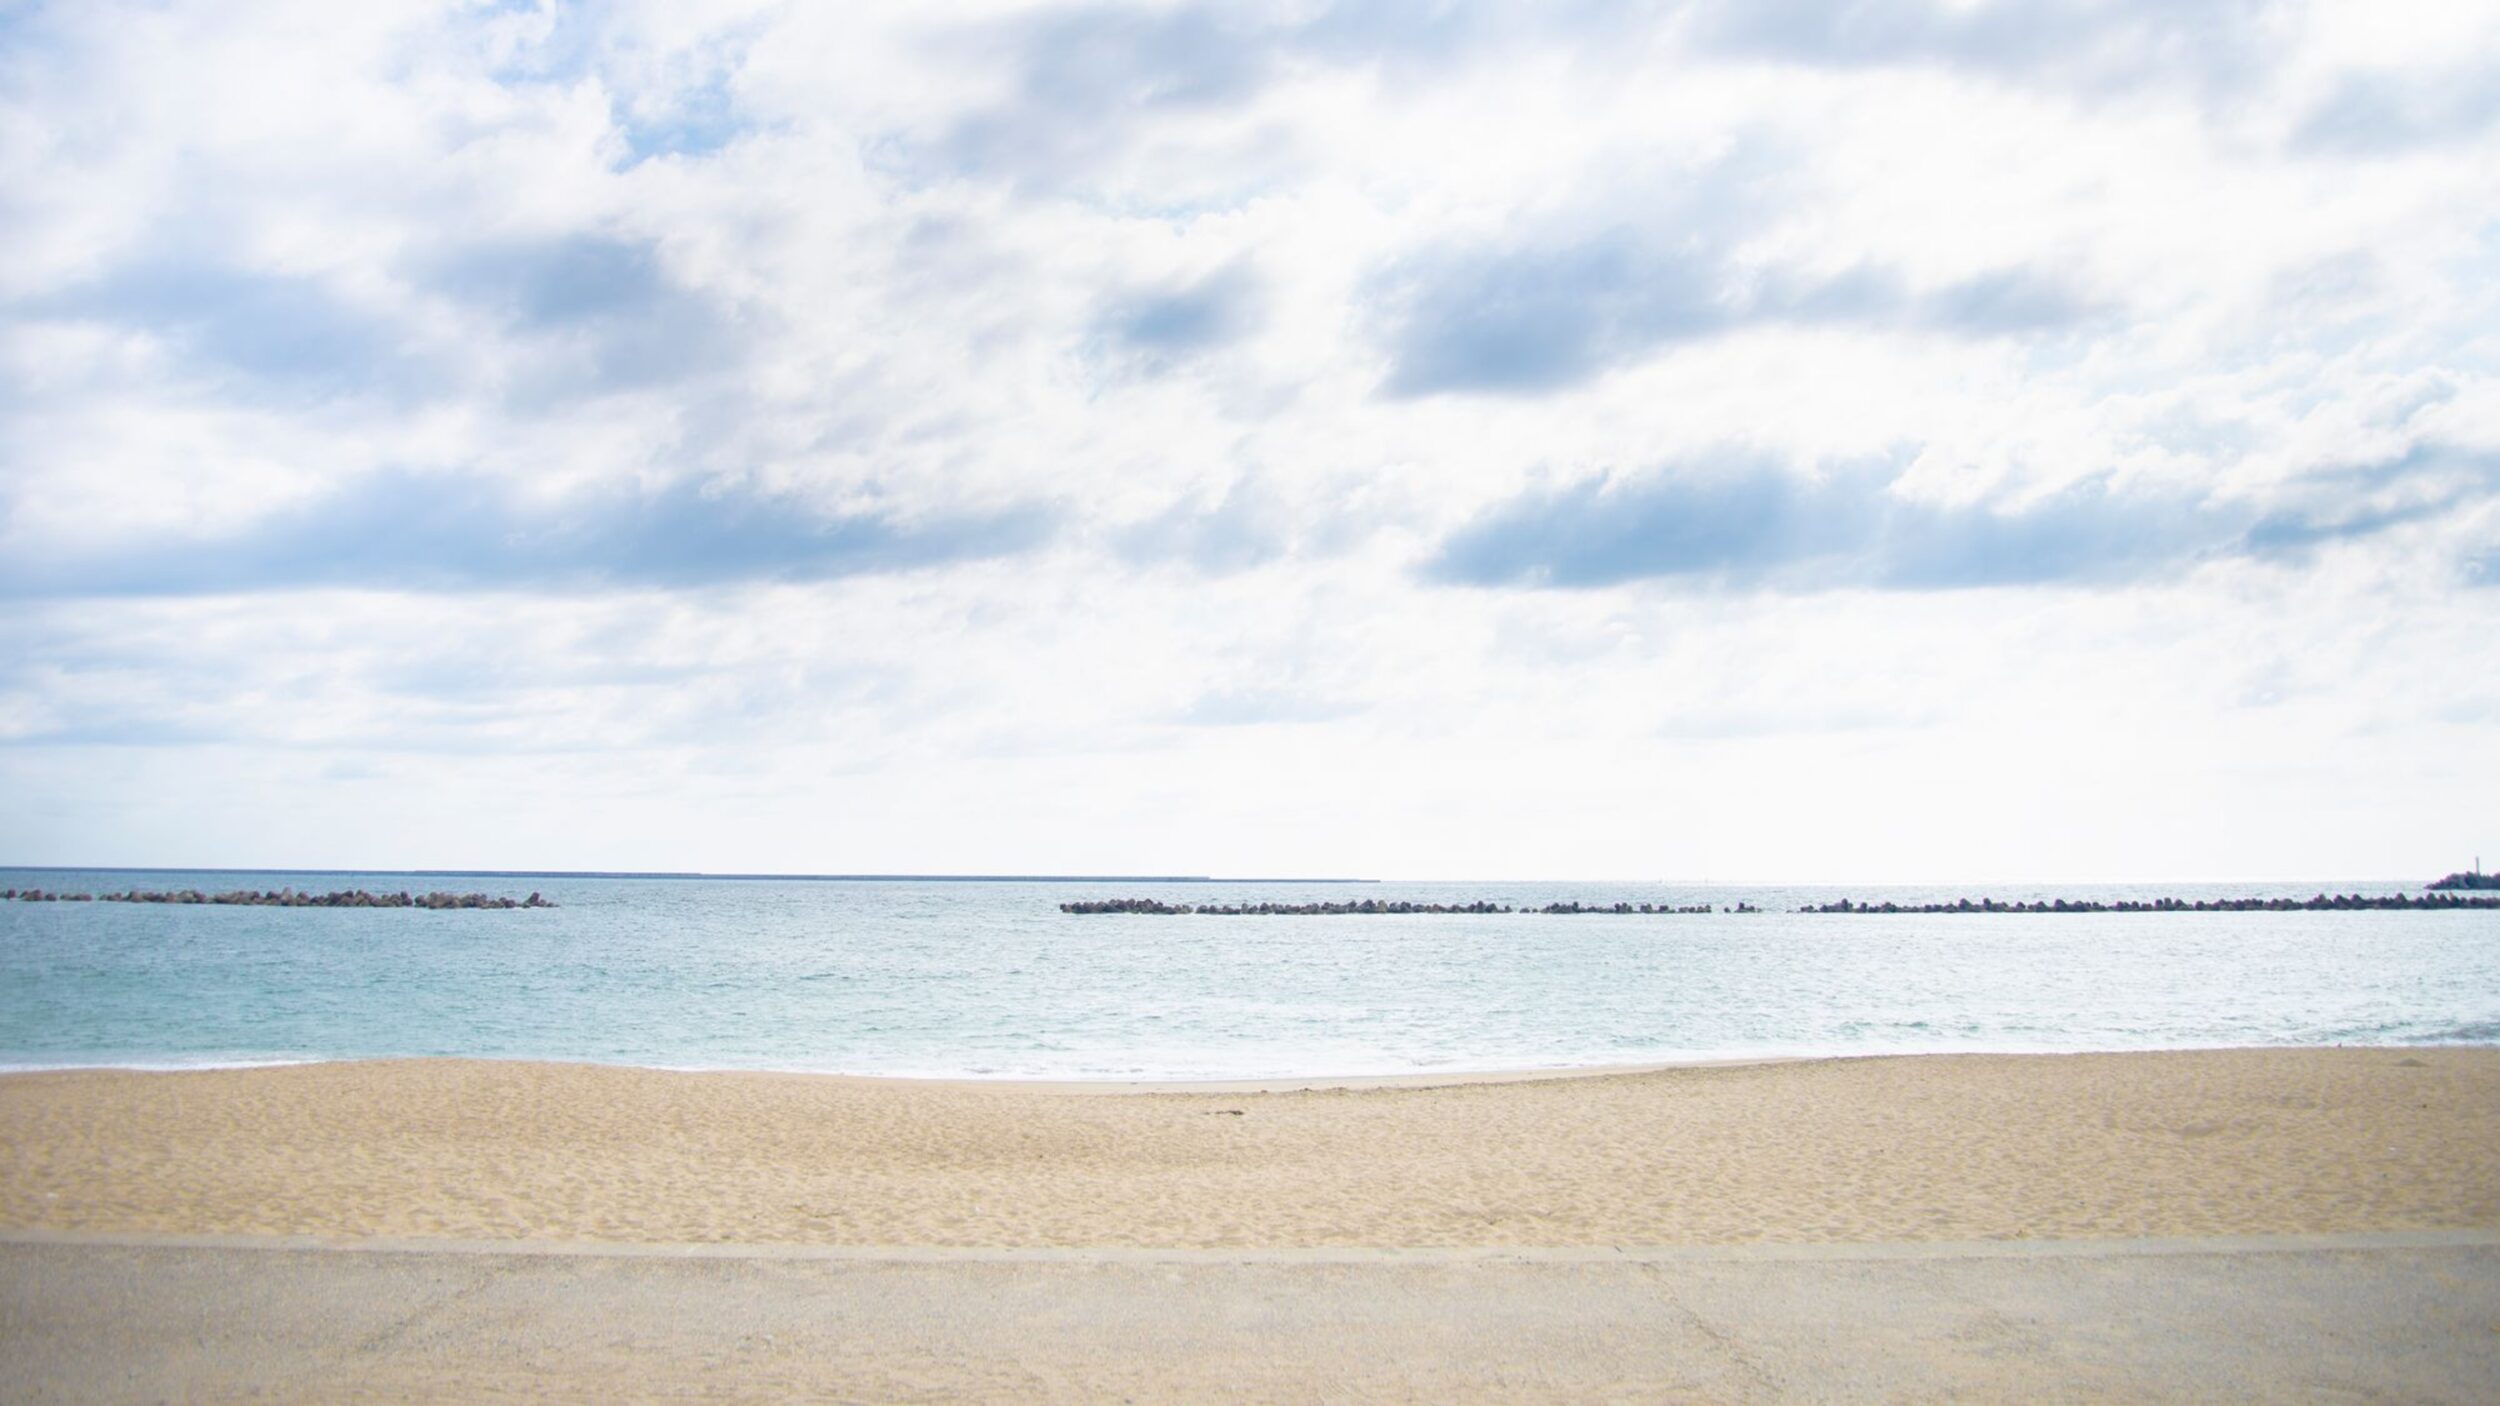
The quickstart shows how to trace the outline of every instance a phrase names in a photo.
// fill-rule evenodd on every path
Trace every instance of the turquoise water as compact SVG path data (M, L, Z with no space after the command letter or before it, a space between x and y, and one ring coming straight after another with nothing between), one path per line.
M0 885L95 892L128 888L444 889L554 898L555 910L443 912L0 902L0 1066L189 1065L410 1055L452 1055L896 1075L1093 1079L1266 1077L1551 1067L1751 1055L2168 1048L2251 1044L2500 1043L2500 912L1821 916L1782 911L1843 896L1876 901L2401 892L2419 883L1940 889L1518 883L1318 885L423 877L405 875L8 871ZM1382 897L1434 902L1756 904L1762 914L1340 917L1067 916L1059 901L1114 895L1199 904Z

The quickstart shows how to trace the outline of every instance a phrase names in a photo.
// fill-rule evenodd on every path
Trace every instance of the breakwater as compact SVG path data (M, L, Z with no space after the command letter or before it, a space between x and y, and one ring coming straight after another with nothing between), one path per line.
M1208 904L1172 904L1153 899L1112 899L1067 901L1058 905L1060 912L1074 914L1211 915L1242 916L1376 914L1500 914L1514 912L1510 907L1483 902L1451 905L1447 904L1372 900L1294 904L1265 903L1236 905Z
M533 891L524 900L478 893L457 894L437 891L421 894L351 890L322 893L299 892L291 888L275 890L237 890L212 893L194 889L92 893L12 888L0 891L0 899L33 902L116 902L120 903L311 908L406 908L432 910L552 908L554 904Z
M2462 898L2447 894L2341 895L2320 894L2304 899L2268 897L2186 900L2171 898L2105 901L2064 899L2010 903L1992 899L1964 899L1950 903L1900 904L1889 902L1860 904L1845 899L1826 904L1800 907L1799 912L1825 914L2089 913L2285 912L2300 911L2397 911L2500 908L2500 898Z
M2500 909L2500 897L2466 897L2444 892L2419 895L2316 895L2310 898L2258 897L2214 899L2081 900L2067 899L2021 901L1970 899L1934 903L1858 902L1846 899L1795 909L1804 914L1982 914L2170 913ZM1558 902L1535 907L1517 907L1483 901L1459 904L1380 900L1302 903L1178 904L1147 898L1114 898L1062 902L1059 911L1077 915L1128 914L1142 915L1303 916L1445 914L1660 915L1762 912L1744 901L1731 906Z
M1538 914L1704 914L1716 912L1760 912L1758 908L1743 902L1724 909L1708 904L1677 906L1646 903L1636 904L1586 905L1573 901L1522 908L1488 902L1449 904L1395 900L1365 900L1344 902L1225 904L1169 904L1156 899L1128 899L1075 900L1057 905L1063 913L1087 915L1102 914L1268 916L1455 914L1475 915Z
M2428 885L2429 890L2440 891L2469 890L2500 890L2500 874L2485 873L2477 870L2450 873Z

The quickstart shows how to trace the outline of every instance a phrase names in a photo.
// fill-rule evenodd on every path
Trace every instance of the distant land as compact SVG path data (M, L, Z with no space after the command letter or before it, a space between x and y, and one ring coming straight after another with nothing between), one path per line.
M720 873L697 871L618 871L229 867L129 865L0 865L0 873L116 873L404 876L414 878L464 877L490 878L617 879L808 882L1051 883L1120 883L1375 884L1380 880L1367 878L1233 877L1198 875L1032 874L792 873Z
M2428 885L2430 890L2500 890L2500 874L2487 874L2477 870L2448 874Z

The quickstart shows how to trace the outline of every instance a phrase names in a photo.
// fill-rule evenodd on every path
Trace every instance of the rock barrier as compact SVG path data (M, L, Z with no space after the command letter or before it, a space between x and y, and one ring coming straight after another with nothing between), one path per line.
M2464 898L2448 894L2406 895L2320 894L2309 898L2259 897L2188 900L2167 897L2147 900L2044 900L2005 902L1993 899L1963 899L1948 903L1900 904L1891 902L1858 903L1845 899L1826 904L1801 906L1798 912L1824 914L2093 913L2244 912L2422 910L2500 908L2500 898Z
M1578 902L1559 902L1528 909L1487 902L1452 904L1370 899L1344 902L1225 904L1172 904L1145 897L1068 901L1057 905L1063 913L1086 915L1103 914L1257 916L1309 916L1443 914L1484 915L1523 913L1564 915L1581 914L1705 914L1719 911L1753 913L1762 910L1744 902L1722 910L1710 904L1684 906L1620 903L1609 905L1585 905Z
M2442 892L2419 895L2316 895L2310 898L2254 897L2191 900L2167 897L2154 899L2005 901L1991 898L1932 903L1858 902L1848 899L1799 907L1796 912L1811 914L2013 914L2342 911L2500 909L2500 897L2468 897ZM1762 912L1745 901L1731 906L1636 903L1587 904L1572 900L1532 908L1485 902L1450 904L1373 899L1315 903L1177 904L1150 898L1112 898L1062 902L1059 911L1075 915L1124 914L1150 915L1293 916L1445 914L1634 915L1679 915Z
M1508 907L1484 902L1458 905L1372 900L1299 904L1263 903L1237 905L1207 904L1172 904L1145 897L1068 901L1057 906L1065 914L1213 915L1234 916L1287 916L1373 914L1500 914L1515 911Z
M13 888L0 891L0 899L33 902L112 902L149 904L336 908L409 908L430 910L551 908L557 906L536 891L521 899L477 893L457 894L439 891L422 894L352 890L323 893L302 892L287 888L276 890L240 890L212 893L196 889L157 891L135 889L97 894Z

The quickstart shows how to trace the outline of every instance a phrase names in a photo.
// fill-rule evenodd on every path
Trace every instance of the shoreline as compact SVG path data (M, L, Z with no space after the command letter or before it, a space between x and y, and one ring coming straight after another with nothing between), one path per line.
M1369 1073L1318 1073L1240 1076L1128 1076L1073 1077L1015 1074L867 1073L841 1070L731 1065L642 1064L598 1059L487 1055L350 1055L186 1063L169 1062L0 1064L0 1085L26 1077L62 1074L203 1075L333 1067L472 1065L518 1069L571 1069L674 1076L816 1080L874 1088L1011 1092L1082 1096L1112 1095L1271 1094L1431 1089L1573 1081L1687 1071L1812 1064L1979 1059L2019 1060L2312 1051L2396 1052L2500 1051L2500 1042L2344 1043L2327 1044L2227 1044L2075 1049L1983 1048L1740 1052L1580 1065L1478 1067Z
M0 1076L0 1231L544 1242L1217 1250L2140 1239L2500 1229L2500 1047L2378 1046L2029 1055L1890 1056L1726 1063L1254 1088L911 1080L469 1060L370 1061L170 1073L63 1071Z
M1057 1095L1230 1094L1416 1089L1544 1082L1671 1071L1861 1059L2051 1056L2070 1053L2130 1053L2118 1051L1984 1051L1739 1054L1606 1064L1373 1073L1191 1078L1137 1077L1066 1078L1011 1075L887 1074L796 1068L635 1064L589 1059L455 1055L386 1055L257 1060L200 1064L120 1063L0 1064L0 1081L51 1074L203 1075L265 1070L386 1065L479 1065L527 1068L607 1070L665 1075L804 1079L904 1089L1035 1092Z

